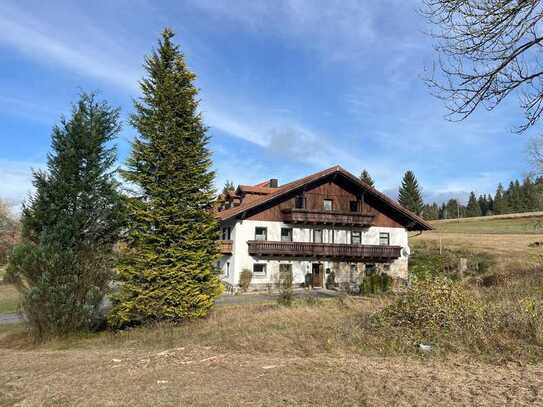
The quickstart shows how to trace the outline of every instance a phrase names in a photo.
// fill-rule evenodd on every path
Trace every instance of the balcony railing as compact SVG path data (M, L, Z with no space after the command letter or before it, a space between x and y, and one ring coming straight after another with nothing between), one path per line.
M367 212L352 212L334 211L314 210L291 208L286 208L282 210L282 220L287 223L318 224L343 225L350 225L362 227L371 225L372 222L375 215Z
M371 261L389 261L400 257L401 247L397 246L363 245L315 243L303 242L258 241L248 241L248 250L250 255L263 256L315 257L323 257L337 259L355 259Z
M219 240L219 249L221 254L232 254L233 244L232 240Z

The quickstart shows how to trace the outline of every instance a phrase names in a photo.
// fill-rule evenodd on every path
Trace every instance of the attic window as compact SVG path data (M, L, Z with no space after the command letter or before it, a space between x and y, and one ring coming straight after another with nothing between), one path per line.
M297 195L295 199L295 208L298 209L303 209L305 205L304 204L304 196L302 195Z
M326 211L332 211L333 209L333 201L330 199L324 199L323 202L323 209Z

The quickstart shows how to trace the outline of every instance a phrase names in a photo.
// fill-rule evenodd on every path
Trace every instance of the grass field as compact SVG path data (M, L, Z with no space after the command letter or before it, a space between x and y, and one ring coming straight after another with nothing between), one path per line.
M519 216L515 217L488 217L470 218L455 220L437 221L431 223L436 231L443 233L480 234L532 234L539 235L543 234L543 215L538 212L536 216L524 217Z
M482 332L485 341L474 341L471 335L445 337L434 342L434 351L428 355L416 351L417 340L394 329L376 330L369 322L371 315L393 301L393 296L312 301L299 301L292 307L281 307L274 304L258 304L216 307L206 319L175 326L163 325L134 329L118 333L104 332L54 340L41 344L33 344L21 325L0 325L0 405L79 405L83 406L116 405L146 406L151 405L312 405L425 406L476 405L482 406L543 405L543 340L540 332L529 327L529 321L515 314L528 299L543 300L543 271L532 266L541 262L542 249L529 244L543 239L543 234L509 232L523 230L526 219L520 218L500 227L501 233L481 233L481 228L472 229L479 221L464 222L468 233L437 230L410 239L415 251L426 245L490 253L498 259L496 271L501 276L493 286L469 288L486 304L499 311L505 331Z

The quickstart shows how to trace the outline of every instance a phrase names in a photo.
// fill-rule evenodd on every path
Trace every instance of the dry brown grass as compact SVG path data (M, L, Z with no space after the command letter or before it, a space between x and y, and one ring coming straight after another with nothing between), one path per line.
M5 313L12 313L16 311L18 306L19 298L19 294L13 285L3 284L0 283L0 314Z
M503 362L498 365L475 361L462 352L454 357L426 357L411 350L400 356L387 338L372 334L362 322L363 317L381 308L391 300L384 298L375 298L370 300L324 300L314 304L299 303L291 308L272 305L249 305L218 308L206 319L180 326L165 325L136 329L115 334L107 332L34 345L16 326L0 329L0 405L79 405L86 406L109 405L357 405L508 405L513 401L532 405L543 399L543 365Z

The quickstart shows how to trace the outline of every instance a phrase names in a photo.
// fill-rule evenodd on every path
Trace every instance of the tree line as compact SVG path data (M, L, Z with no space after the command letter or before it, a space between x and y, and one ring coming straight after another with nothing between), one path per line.
M14 284L21 293L21 310L31 333L38 340L57 335L93 330L107 323L111 328L118 329L155 321L181 321L206 315L222 289L216 265L217 253L218 223L210 209L215 198L207 131L199 111L195 75L190 71L178 46L173 43L174 32L164 29L157 49L145 58L145 76L140 82L142 96L134 102L134 111L128 122L136 132L129 157L122 169L117 168L117 154L114 145L121 129L120 110L97 98L94 94L82 93L68 118L64 118L53 128L46 170L33 171L34 194L23 204L21 220L21 241L9 254L6 280ZM104 310L105 295L111 295L112 309Z

